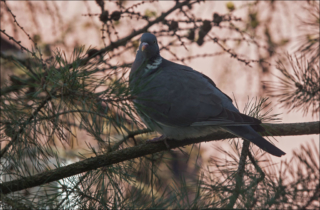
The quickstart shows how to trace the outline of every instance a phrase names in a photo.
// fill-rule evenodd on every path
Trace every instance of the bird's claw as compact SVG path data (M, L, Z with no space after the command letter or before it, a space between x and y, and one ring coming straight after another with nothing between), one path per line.
M162 135L159 137L157 137L146 141L146 143L151 143L162 142L162 140L165 144L168 150L169 148L170 150L170 147L167 141L167 140L166 136Z

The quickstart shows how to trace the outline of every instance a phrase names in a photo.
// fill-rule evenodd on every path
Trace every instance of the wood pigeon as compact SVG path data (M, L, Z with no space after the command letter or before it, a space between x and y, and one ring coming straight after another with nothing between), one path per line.
M285 154L284 152L259 135L256 131L263 130L260 120L240 113L232 103L231 98L218 89L215 84L211 79L199 72L189 67L169 61L161 57L156 37L150 33L144 33L141 38L140 46L137 52L135 60L132 66L129 78L129 86L135 98L134 103L138 113L145 124L150 128L162 134L160 138L155 139L154 141L168 139L180 140L207 136L219 130L224 130L253 143L262 149L271 154L279 157Z

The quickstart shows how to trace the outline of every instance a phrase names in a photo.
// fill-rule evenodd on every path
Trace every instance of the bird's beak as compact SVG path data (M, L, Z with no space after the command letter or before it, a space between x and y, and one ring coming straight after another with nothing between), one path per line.
M148 43L144 42L142 42L142 46L141 49L143 52L148 45Z

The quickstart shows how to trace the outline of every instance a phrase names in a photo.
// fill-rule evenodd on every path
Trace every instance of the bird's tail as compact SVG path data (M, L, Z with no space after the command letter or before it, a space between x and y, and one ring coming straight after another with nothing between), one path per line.
M287 154L272 144L261 136L251 127L247 125L248 126L224 126L223 128L229 132L235 135L251 142L258 146L258 147L271 154L275 156L281 157L281 156Z

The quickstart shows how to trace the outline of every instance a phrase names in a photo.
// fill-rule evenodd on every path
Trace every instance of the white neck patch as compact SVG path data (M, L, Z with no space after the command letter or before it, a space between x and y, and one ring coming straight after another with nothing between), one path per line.
M150 70L152 70L158 68L158 67L162 62L162 58L159 56L157 59L156 58L152 64L147 64L145 70L146 72Z

